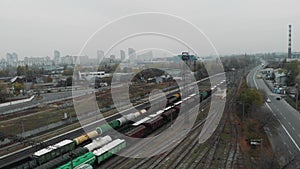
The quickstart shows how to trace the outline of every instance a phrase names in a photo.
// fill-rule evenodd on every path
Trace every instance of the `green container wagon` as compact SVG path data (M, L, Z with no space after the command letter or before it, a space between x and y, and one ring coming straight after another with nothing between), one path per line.
M93 165L96 159L94 154L91 152L89 152L85 154L79 157L78 157L70 162L67 163L57 168L58 169L69 169L78 168L85 164Z

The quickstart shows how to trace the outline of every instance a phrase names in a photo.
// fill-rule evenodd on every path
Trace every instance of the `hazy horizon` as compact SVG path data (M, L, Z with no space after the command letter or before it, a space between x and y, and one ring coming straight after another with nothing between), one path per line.
M217 1L204 0L200 2L194 0L182 1L144 1L136 0L128 1L104 0L100 2L95 0L85 1L74 0L70 1L52 0L38 1L28 0L24 1L8 0L2 0L0 3L0 18L1 22L0 33L0 58L5 58L6 53L16 52L21 59L27 56L48 56L53 58L53 50L59 50L62 56L67 55L77 55L88 38L98 29L109 22L126 15L143 12L160 12L178 16L184 18L198 27L206 34L215 46L220 55L265 53L274 52L287 52L288 34L288 25L293 24L293 38L292 51L300 51L300 32L300 20L299 1L293 0L283 1L275 0L271 1L265 0L261 1L255 0L237 1L239 0ZM204 49L202 55L208 56L212 54Z

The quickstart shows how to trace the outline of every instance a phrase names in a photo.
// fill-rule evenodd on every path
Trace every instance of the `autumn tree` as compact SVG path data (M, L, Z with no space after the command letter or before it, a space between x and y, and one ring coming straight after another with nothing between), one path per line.
M7 97L8 97L7 89L4 85L0 84L0 103L5 102Z
M23 66L18 66L17 69L17 76L21 76L26 75L26 68Z
M286 63L284 67L286 69L287 73L287 84L290 85L294 85L296 81L296 77L299 75L300 71L300 62L296 61L291 61L293 62Z
M241 96L240 94L241 101L247 104L252 105L257 107L261 106L264 102L263 96L262 95L258 90L251 88L247 88L246 90L242 91Z
M244 105L244 109L245 113L250 112L254 110L254 108L258 108L262 106L264 102L264 96L262 92L253 88L250 88L245 84L242 89L239 95L238 100Z
M10 76L10 72L9 69L3 69L1 70L0 71L0 77L6 77Z
M51 83L53 80L49 74L47 77L44 77L44 82L47 83Z
M18 95L21 93L21 90L22 92L25 88L24 84L16 82L16 83L13 84L15 94Z
M72 86L72 80L73 80L72 76L68 76L70 77L67 77L66 82L66 86Z
M72 68L68 68L64 69L63 75L66 76L72 76L74 71L74 69Z

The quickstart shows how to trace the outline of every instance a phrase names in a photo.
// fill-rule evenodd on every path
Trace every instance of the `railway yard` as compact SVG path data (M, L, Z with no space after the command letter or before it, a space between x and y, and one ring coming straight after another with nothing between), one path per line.
M205 144L199 144L199 135L201 131L210 106L209 107L209 102L202 105L200 109L204 108L204 111L199 112L200 116L199 115L194 126L185 138L179 142L177 146L167 152L148 158L135 158L115 157L98 168L151 168L151 169L156 168L248 168L243 164L245 164L237 143L237 134L236 127L232 125L233 120L231 114L227 113L232 109L231 105L227 106L220 124L215 133ZM126 154L131 153L135 154L137 149L145 149L145 151L149 151L147 148L147 144L153 144L151 140L143 145L138 144L129 149L126 150ZM212 107L212 112L216 111L221 107ZM166 148L171 145L163 145L160 149ZM159 130L151 135L159 134L162 131ZM172 141L166 135L166 138L172 145Z
M1 28L0 69L0 169L300 169L300 30L299 9L300 1L245 1L131 1L29 1L14 1L2 0L0 7Z
M146 103L152 87L144 91L140 90L140 94L130 98L139 97L143 91L144 98L132 99L135 103L135 110L124 107L122 111L123 116L116 113L116 109L110 109L100 116L93 110L84 109L86 113L80 114L83 118L82 127L78 129L80 125L76 120L70 121L61 127L44 133L44 136L40 135L27 138L19 136L21 140L16 140L10 145L1 148L1 168L78 168L82 167L107 168L239 168L255 168L256 164L243 152L244 148L240 144L240 132L238 128L240 122L234 113L235 109L233 102L237 94L242 78L235 78L232 82L234 87L228 87L226 98L215 95L217 90L226 89L225 81L217 80L219 83L210 88L206 78L196 83L200 91L195 92L194 88L188 87L183 96L178 91L178 87L169 87L167 97L166 106L155 101L156 109L150 109L150 103ZM73 104L79 104L81 99L91 104L83 107L93 107L92 102L93 98L90 94L76 98L73 103L69 101L55 103L57 106L43 105L50 108L43 112L40 106L27 112L23 112L23 120L28 121L38 118L50 118L52 112L60 112L59 116L47 121L64 119L63 112L74 112ZM204 129L211 135L204 143L200 143L200 137ZM207 124L219 118L220 122L209 125L216 125L216 130L205 129ZM14 117L8 116L1 125L17 123ZM96 98L111 98L107 92L96 93ZM103 106L111 103L110 99L103 100L97 99L97 103ZM10 130L19 133L30 128L21 127L22 131ZM162 96L158 94L152 97L154 101ZM226 101L224 110L223 115L219 113ZM137 141L133 138L147 138ZM70 114L71 118L76 114ZM242 77L242 71L239 76ZM169 86L163 86L164 89Z

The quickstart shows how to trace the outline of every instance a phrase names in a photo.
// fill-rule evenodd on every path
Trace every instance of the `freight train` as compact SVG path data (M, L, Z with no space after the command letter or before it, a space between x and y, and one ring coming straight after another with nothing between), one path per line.
M80 147L81 144L91 139L99 136L108 131L119 127L131 122L144 114L148 111L145 108L137 112L130 113L114 120L113 120L106 124L101 125L95 129L95 130L71 140L64 140L52 146L45 148L34 153L32 157L29 157L10 168L25 169L30 168L34 168L40 166L37 168L54 168L69 160L74 157L78 158L86 154L87 155L81 158L87 158L92 155L86 153L93 151L92 148L84 147ZM131 137L144 137L164 124L172 119L177 117L179 111L179 107L178 105L187 100L192 101L191 97L195 96L197 94L193 94L188 97L183 99L180 102L181 96L179 93L175 93L168 98L167 106L168 107L155 113L148 116L137 122L132 124L132 126L138 126L125 134ZM207 90L198 94L201 96L201 101L207 99L211 94L211 90ZM99 162L99 157L95 154L95 161Z
M83 147L79 147L75 149L75 142L71 140L64 140L56 144L40 150L36 152L32 155L32 157L26 159L26 162L11 168L22 169L32 168L43 169L55 168L59 166L68 162L72 158L80 156L92 151L95 149L100 147L112 141L112 138L109 136L104 136L106 137L98 138L94 139L91 143Z
M128 114L121 117L117 119L113 120L106 124L104 124L96 128L95 130L83 135L76 138L74 140L77 146L78 145L79 145L86 141L103 134L103 133L109 131L107 130L115 129L132 121L137 118L143 114L147 112L146 109L143 109L137 112Z
M161 110L142 119L131 125L136 127L135 128L124 134L128 136L128 137L135 138L142 138L148 135L159 128L160 127L169 122L174 120L178 116L180 109L180 104L183 102L193 103L195 100L194 98L195 94L193 94L188 97L184 99L181 101L179 101L168 107L163 110Z
M76 169L84 165L84 164L88 164L92 166L95 162L98 165L127 146L125 140L121 139L117 139L92 152L88 152L83 155L78 157L71 161L61 166L57 167L57 169Z
M79 145L84 142L99 135L101 135L105 132L109 131L109 130L118 128L136 119L140 116L146 113L148 111L145 109L143 109L137 112L128 114L121 117L117 119L111 121L107 124L104 124L98 127L93 131L78 137L73 140L76 142L76 145ZM181 98L181 95L178 93L176 93L172 95L168 98L167 105L170 105L177 101Z
M154 131L163 125L171 120L171 116L172 118L176 118L178 114L179 110L177 110L177 105L176 107L166 111L160 115L158 115L152 118L148 117L145 118L138 122L132 125L136 126L137 127L133 129L126 133L124 134L127 135L128 137L137 138L142 138L146 136Z
M43 164L36 168L38 169L44 169L55 168L66 163L70 161L70 159L78 157L83 155L94 150L103 146L111 142L112 140L113 139L109 136L104 136L106 137L98 138L94 139L91 143L83 147L79 147L72 151L63 155L64 156L58 157L44 164Z

